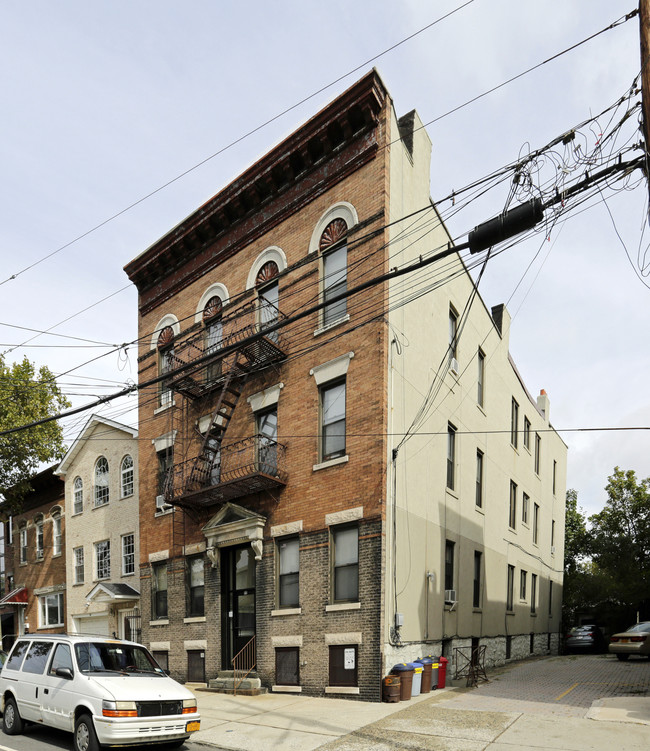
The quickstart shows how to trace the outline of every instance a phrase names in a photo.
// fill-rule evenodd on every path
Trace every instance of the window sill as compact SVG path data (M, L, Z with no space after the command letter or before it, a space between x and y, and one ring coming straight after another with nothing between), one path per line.
M184 618L183 622L186 624L195 623L202 623L206 622L206 616L190 616L192 617L188 617Z
M153 414L156 415L165 411L175 406L175 402L173 399L172 401L164 405L159 406L155 409L154 410Z
M484 405L477 403L477 405L476 405L480 412L486 417L487 417L487 414Z
M168 515L172 513L174 509L173 505L172 507L166 509L161 511L155 511L154 516L156 518L162 517Z
M52 624L40 625L37 627L37 631L55 628L59 628L65 625L62 623L54 623Z
M530 617L536 618L537 617L537 613L535 612L531 612L530 615Z
M333 459L314 465L313 466L313 471L317 471L345 463L349 462L349 457L347 454L344 456Z
M330 604L325 606L325 612L335 612L355 610L360 610L361 605L360 602L352 602L348 603L344 603Z
M348 687L340 686L342 687L332 686L328 686L324 688L326 694L340 694L355 695L359 695L360 691L359 687Z
M485 512L483 506L479 506L475 504L475 510L476 512L482 514L480 515L485 515Z
M81 581L83 582L75 582L73 585L73 587L80 587L85 585L85 582Z
M273 693L302 693L302 686L282 685L272 685L271 689Z
M320 327L314 331L314 337L318 336L338 326L348 322L350 318L349 314L346 313L345 315L326 325Z
M82 515L83 511L83 509L79 511L74 511L71 516L73 516L73 517Z
M296 608L292 608L276 609L271 611L271 617L301 615L302 611L301 606Z
M475 614L482 614L482 608L478 607L474 607L472 611Z
M514 610L507 610L506 612L506 616L514 616L515 614Z
M166 619L151 620L149 623L150 626L164 626L169 625L169 618L164 618Z
M105 503L95 505L90 509L93 510L93 511L99 509L107 507L109 505L109 501Z
M459 496L456 490L446 487L445 490L447 495L451 496L452 497L457 500L459 499Z

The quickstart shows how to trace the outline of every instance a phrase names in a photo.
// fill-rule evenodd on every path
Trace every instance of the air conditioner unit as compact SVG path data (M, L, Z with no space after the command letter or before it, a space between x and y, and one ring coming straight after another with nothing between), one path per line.
M452 358L450 362L450 366L449 368L453 375L458 376L459 372L459 365L458 361L454 358Z
M165 511L171 508L171 505L167 503L164 495L157 495L156 498L156 510L160 512Z
M449 590L445 590L445 603L456 603L457 601L456 590L451 589Z

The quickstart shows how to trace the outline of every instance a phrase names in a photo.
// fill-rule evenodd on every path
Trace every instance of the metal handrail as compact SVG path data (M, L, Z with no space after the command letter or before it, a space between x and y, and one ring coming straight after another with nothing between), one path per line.
M236 697L237 689L256 666L256 636L254 635L240 651L232 658L233 672L233 692Z

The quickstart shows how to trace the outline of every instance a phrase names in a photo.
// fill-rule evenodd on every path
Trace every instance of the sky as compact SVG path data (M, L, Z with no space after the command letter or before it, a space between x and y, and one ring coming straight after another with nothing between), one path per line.
M122 270L124 266L375 65L392 96L398 116L416 108L433 143L431 195L435 202L545 144L610 106L630 89L640 69L638 18L632 19L558 56L635 9L634 0L406 0L314 1L140 0L4 0L0 5L0 52L3 113L0 128L0 349L9 363L24 356L51 369L76 407L136 381L137 302L137 292ZM588 515L604 507L607 478L616 465L649 477L649 431L587 431L583 429L650 426L650 391L647 387L650 279L641 272L649 240L646 183L640 178L568 215L567 220L489 260L479 290L488 307L505 301L513 317L509 349L532 395L545 388L551 403L551 421L568 445L568 481ZM504 184L446 220L452 236L461 238L476 225L504 209L510 188ZM114 420L136 424L136 395L95 410ZM90 412L63 421L66 440L73 441ZM585 144L592 147L608 123L603 117L586 130ZM490 90L536 66L535 70L487 94ZM627 131L635 141L636 119Z

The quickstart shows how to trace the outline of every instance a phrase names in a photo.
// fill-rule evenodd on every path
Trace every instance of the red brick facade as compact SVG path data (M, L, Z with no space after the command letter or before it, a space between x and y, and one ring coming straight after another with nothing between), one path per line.
M236 479L223 492L185 487L203 443L201 428L223 399L219 388L195 398L188 395L178 373L171 372L173 396L161 402L159 382L141 389L139 413L140 445L140 534L143 641L167 655L172 675L183 680L199 679L202 664L206 682L230 664L223 642L232 608L225 600L229 591L222 581L227 549L247 541L234 536L213 546L203 527L230 502L263 519L262 548L255 565L254 630L257 637L257 671L266 686L276 685L277 646L299 647L301 691L316 695L326 693L331 650L349 641L357 650L358 677L352 690L330 689L368 699L379 699L382 550L386 467L386 396L387 328L380 315L386 306L384 285L373 286L347 300L347 314L331 327L324 326L321 309L300 318L300 314L323 301L323 256L313 238L327 226L327 212L337 207L357 221L347 221L347 290L387 271L386 233L391 102L375 72L368 75L125 268L139 289L140 385L159 377L158 330L170 324L175 332L173 351L178 367L185 343L195 333L201 343L206 325L197 306L212 285L223 285L223 343L228 350L227 327L248 304L258 310L265 287L251 284L251 275L265 258L280 260L278 283L280 314L294 320L278 330L284 356L239 378L240 392L225 431L220 433L220 471L225 472L228 444L256 436L255 396L270 388L277 411L278 473L263 490ZM343 357L343 375L335 368L337 382L345 381L345 454L334 461L322 461L320 427L322 412L318 368ZM330 529L349 520L358 531L358 597L355 603L332 608L333 549ZM278 606L278 542L284 526L299 537L299 605L284 616ZM189 616L186 556L203 555L204 616ZM162 618L152 603L152 564L166 567L168 612ZM159 488L159 456L174 445L173 487ZM186 370L194 385L205 382L205 362L202 371ZM156 498L163 493L173 510L157 511ZM222 359L222 382L237 345Z

